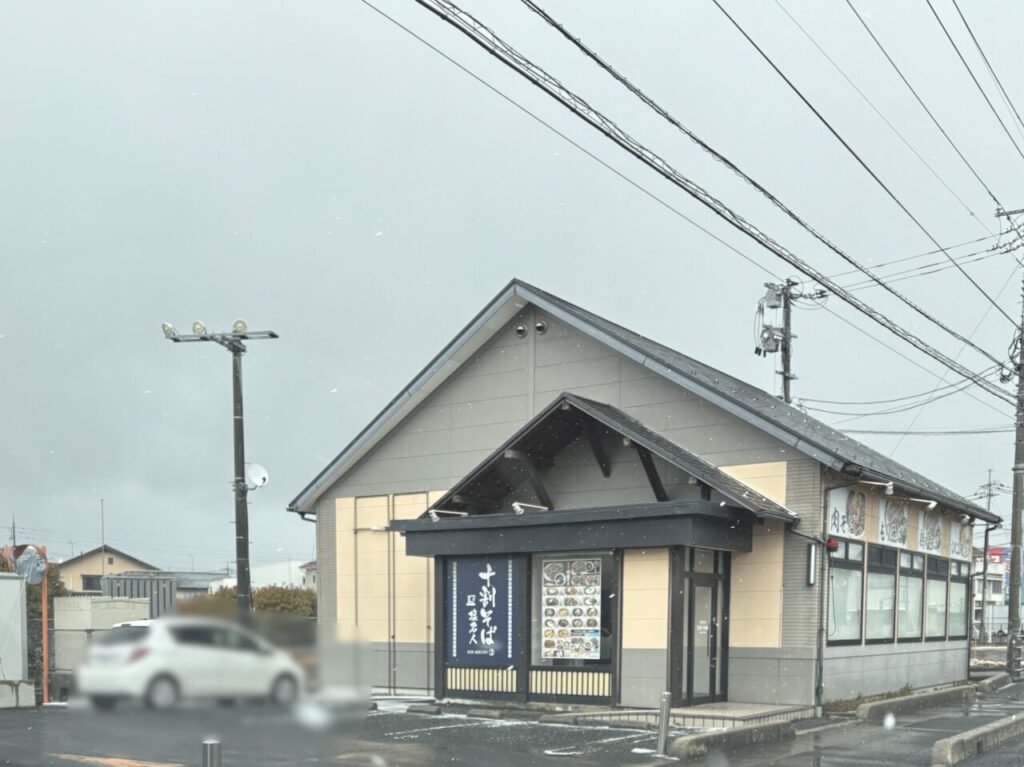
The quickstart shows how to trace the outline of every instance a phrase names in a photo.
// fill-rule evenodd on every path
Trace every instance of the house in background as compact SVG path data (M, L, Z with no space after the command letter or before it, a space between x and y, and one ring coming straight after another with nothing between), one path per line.
M132 571L157 572L158 568L109 545L103 545L66 560L56 566L66 587L75 595L101 594L101 580L103 576L120 574Z
M317 564L315 560L302 564L301 569L303 573L303 587L316 590L317 586Z

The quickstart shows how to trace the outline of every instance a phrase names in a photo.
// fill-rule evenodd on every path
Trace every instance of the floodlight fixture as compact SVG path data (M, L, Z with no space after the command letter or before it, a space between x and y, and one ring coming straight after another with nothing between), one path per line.
M196 320L192 325L192 332L197 335L204 335L208 332L205 324L201 321Z
M547 507L542 505L524 503L516 501L511 504L513 510L516 515L522 515L526 509L531 509L543 512L551 510Z
M238 334L245 333L248 329L247 323L243 319L238 319L233 322L232 328L232 332Z
M161 326L163 332L166 338L173 339L177 336L177 332L173 325L169 324L171 323L163 322Z

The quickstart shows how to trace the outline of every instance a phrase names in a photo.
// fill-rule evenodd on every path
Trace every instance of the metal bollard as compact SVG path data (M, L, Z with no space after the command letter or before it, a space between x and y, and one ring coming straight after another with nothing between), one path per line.
M202 763L203 767L221 767L221 741L211 738L203 741L202 746Z
M663 755L667 754L669 728L670 722L671 701L672 697L671 692L663 692L660 700L659 721L657 747L658 754Z

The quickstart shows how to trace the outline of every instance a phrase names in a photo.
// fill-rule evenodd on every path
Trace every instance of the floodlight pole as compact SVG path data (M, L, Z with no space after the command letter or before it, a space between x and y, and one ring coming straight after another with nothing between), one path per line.
M236 565L237 569L236 592L237 607L240 615L248 615L251 611L251 596L248 530L247 495L248 489L245 481L244 424L242 393L242 356L245 347L239 344L232 348L233 389L234 459L235 531L236 537Z
M200 322L193 326L201 332L180 336L171 325L164 324L164 335L173 342L215 342L229 350L232 355L234 472L233 482L235 507L236 591L236 602L239 616L244 620L252 613L247 498L248 489L245 478L244 421L242 389L242 357L246 350L245 340L277 339L278 335L273 331L249 332L243 322L237 321L231 333L208 333Z

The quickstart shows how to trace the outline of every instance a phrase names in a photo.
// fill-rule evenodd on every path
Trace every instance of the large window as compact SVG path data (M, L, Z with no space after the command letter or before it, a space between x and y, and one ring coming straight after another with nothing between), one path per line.
M898 590L898 638L902 640L920 639L922 635L922 619L924 572L924 555L901 551Z
M894 637L896 590L897 549L871 545L868 550L868 569L865 608L865 638L870 641L892 641Z
M831 555L829 593L828 639L830 643L859 642L861 638L864 547L862 543L841 541L838 550Z
M946 638L946 618L948 591L949 560L929 556L927 564L926 607L925 627L926 631L926 638L931 639Z
M612 661L618 622L618 563L614 554L599 552L535 554L532 561L532 620L531 665L536 666L575 668L608 667Z
M970 575L970 567L968 562L950 562L950 571L948 621L948 634L950 639L963 639L967 638L968 583Z

